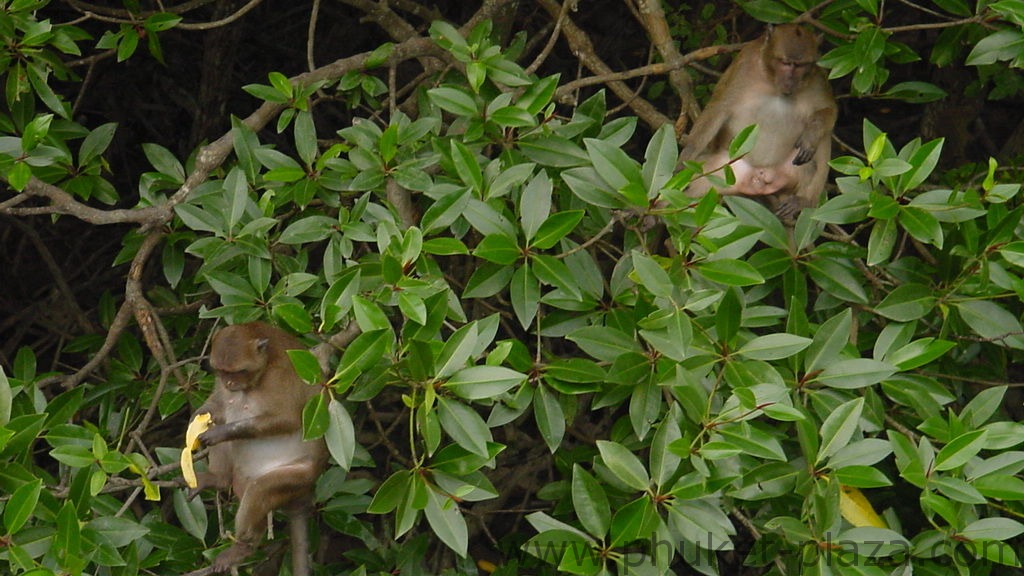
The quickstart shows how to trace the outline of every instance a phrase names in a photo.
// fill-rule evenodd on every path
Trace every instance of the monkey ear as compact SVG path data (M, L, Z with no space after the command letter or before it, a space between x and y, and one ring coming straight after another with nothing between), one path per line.
M766 39L771 37L775 29L775 25L771 23L770 23L766 25L765 33L765 37Z
M257 351L261 353L265 352L268 346L269 342L269 338L260 338L255 341Z

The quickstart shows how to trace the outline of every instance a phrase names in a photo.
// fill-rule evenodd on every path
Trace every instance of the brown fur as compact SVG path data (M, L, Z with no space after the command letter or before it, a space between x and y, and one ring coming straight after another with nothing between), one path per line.
M198 475L199 485L195 492L205 488L232 491L240 499L235 521L235 543L215 559L213 567L215 572L225 572L235 567L255 550L265 532L268 512L283 508L290 517L294 576L309 576L307 523L315 481L326 466L327 452L324 440L302 441L302 411L307 401L319 392L319 388L304 383L295 372L286 351L305 348L296 338L268 324L254 322L226 327L214 335L209 362L217 377L213 394L196 414L211 413L214 425L199 437L201 444L210 447L209 472Z
M826 183L831 152L831 136L837 113L837 108L824 71L817 67L819 38L798 25L787 24L768 28L763 36L746 44L718 82L707 107L695 123L680 158L704 162L704 169L723 177L722 167L729 163L728 147L733 138L748 125L757 124L760 130L756 144L746 156L732 164L736 184L717 190L722 194L757 196L770 200L780 216L791 217L804 207L816 205ZM702 177L693 182L687 193L692 196L703 196L711 188L711 182Z

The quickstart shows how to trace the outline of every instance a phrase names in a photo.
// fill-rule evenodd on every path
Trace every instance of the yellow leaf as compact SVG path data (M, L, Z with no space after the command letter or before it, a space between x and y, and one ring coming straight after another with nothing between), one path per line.
M858 488L842 485L840 489L840 510L842 517L855 526L860 527L868 526L872 527L887 528L885 521L877 514L870 502Z

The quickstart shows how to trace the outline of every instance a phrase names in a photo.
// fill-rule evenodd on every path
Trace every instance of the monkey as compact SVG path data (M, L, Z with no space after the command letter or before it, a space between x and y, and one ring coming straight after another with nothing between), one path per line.
M268 512L282 508L289 516L293 576L308 576L310 571L307 526L315 483L327 464L328 453L324 439L303 441L302 412L307 401L320 392L317 387L306 384L296 373L285 351L305 348L298 339L262 321L227 326L214 334L208 363L215 374L215 388L209 399L197 410L196 415L210 413L214 425L198 436L199 444L209 447L208 472L197 474L198 486L189 495L193 497L204 487L233 492L239 500L235 521L235 543L215 558L211 571L221 573L235 568L253 553L266 530Z
M723 176L723 167L729 163L728 146L741 130L755 123L759 128L758 138L749 153L730 164L735 176L735 184L718 188L719 194L757 196L769 202L781 218L790 219L805 207L816 206L826 183L831 152L831 137L837 115L837 106L824 71L816 65L819 55L820 37L794 23L768 27L761 37L746 44L726 70L713 91L709 104L696 120L680 156L680 161L697 160L714 176ZM712 185L706 176L692 181L687 193L691 197L704 196Z

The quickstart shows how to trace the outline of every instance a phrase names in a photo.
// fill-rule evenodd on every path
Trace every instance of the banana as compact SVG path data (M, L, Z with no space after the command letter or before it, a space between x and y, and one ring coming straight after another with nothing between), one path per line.
M213 424L211 414L207 413L203 413L198 415L190 422L186 431L185 440L185 447L182 451L180 461L183 476L187 485L191 488L196 488L198 484L197 478L194 470L192 452L200 447L198 437L209 428Z

